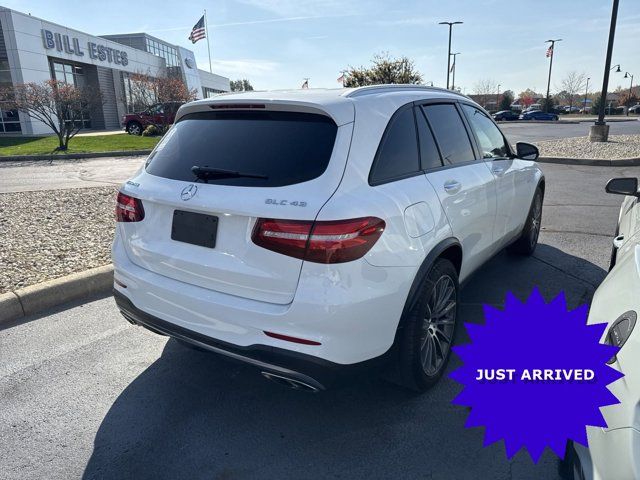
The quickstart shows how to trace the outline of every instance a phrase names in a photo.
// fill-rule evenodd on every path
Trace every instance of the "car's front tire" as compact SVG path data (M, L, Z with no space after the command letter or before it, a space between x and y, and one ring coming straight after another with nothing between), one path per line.
M421 392L426 391L437 383L445 370L450 356L451 346L455 337L459 290L458 275L455 267L449 260L440 258L434 263L418 292L417 300L412 308L401 321L403 327L400 333L398 348L398 381L405 387Z
M543 198L542 190L538 187L536 191L524 226L520 236L515 242L511 244L508 248L512 252L524 255L532 255L536 248L538 241L541 225L542 216Z
M129 122L127 126L127 132L132 135L136 135L138 136L142 135L142 125L138 122Z

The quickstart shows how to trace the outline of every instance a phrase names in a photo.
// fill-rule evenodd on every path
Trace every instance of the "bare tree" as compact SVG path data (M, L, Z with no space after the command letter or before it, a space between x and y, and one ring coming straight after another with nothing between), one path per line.
M130 96L128 100L133 104L135 109L150 110L154 105L172 102L185 103L195 100L197 97L197 92L195 89L189 90L185 83L180 78L174 77L154 77L148 74L138 73L134 73L129 76ZM168 115L163 115L156 117L162 122L154 125L160 133L164 133L168 127L167 121Z
M474 94L478 96L479 102L484 108L488 101L496 98L496 93L498 89L498 84L495 80L491 79L480 79L474 86Z
M69 141L83 128L83 123L97 107L102 106L102 98L99 91L80 88L70 84L54 80L48 80L41 83L26 83L0 89L0 98L3 108L19 110L28 116L45 124L57 135L59 142L56 152L67 150Z
M561 83L562 92L559 96L564 100L568 102L570 109L569 113L571 113L571 109L573 106L574 101L577 95L581 94L585 87L586 79L586 75L583 73L579 73L575 71L570 71L564 78Z

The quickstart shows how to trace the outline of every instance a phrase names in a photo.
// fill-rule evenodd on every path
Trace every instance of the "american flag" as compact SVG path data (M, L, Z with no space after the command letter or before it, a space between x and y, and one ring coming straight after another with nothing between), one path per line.
M344 83L345 78L345 74L343 72L340 76L340 77L337 78L337 82L340 83Z
M305 79L305 82L302 84L301 88L303 89L307 89L309 88L308 79Z
M546 57L552 57L553 55L553 45L552 45L550 46L549 46L546 52Z
M195 24L188 38L194 45L198 41L206 37L205 28L205 19L204 14L199 21Z

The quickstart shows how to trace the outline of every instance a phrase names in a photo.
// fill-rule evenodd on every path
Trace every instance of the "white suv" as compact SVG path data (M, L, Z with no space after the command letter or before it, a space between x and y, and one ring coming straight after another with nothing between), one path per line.
M353 89L228 94L182 106L174 125L150 155L144 167L123 186L116 202L118 223L113 249L115 301L128 321L186 342L257 366L266 377L297 388L320 390L344 375L390 360L402 384L422 391L437 382L447 364L456 324L459 283L504 247L530 255L538 242L545 179L534 161L539 153L535 146L519 143L515 154L488 113L467 97L446 90L416 86L376 86Z

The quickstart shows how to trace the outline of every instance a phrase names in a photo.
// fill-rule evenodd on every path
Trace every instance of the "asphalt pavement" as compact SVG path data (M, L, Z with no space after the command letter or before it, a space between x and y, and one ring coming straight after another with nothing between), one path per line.
M109 297L57 309L0 330L0 477L4 479L129 479L211 479L332 478L519 479L557 479L557 460L548 450L536 466L523 451L508 461L501 442L484 448L482 428L465 429L466 409L450 404L461 387L446 377L432 390L420 396L375 378L360 378L347 387L314 394L293 391L264 380L255 369L195 350L126 323ZM611 176L640 175L640 167L586 167L543 164L547 182L541 242L534 256L527 259L502 252L475 274L462 291L461 322L482 323L482 303L501 305L508 290L524 300L536 285L549 300L563 290L571 308L587 302L605 275L621 197L604 194L604 185ZM463 328L458 331L457 343L468 341ZM448 369L459 364L455 357Z
M593 122L584 122L575 124L557 123L546 124L544 123L518 123L502 122L500 127L508 138L510 142L514 143L519 141L533 143L540 141L560 138L586 136L589 134L589 129ZM623 135L640 134L640 120L636 120L621 122L610 122L610 135Z
M119 185L136 172L144 162L147 156L135 156L133 157L108 157L92 159L41 161L24 161L0 162L0 194L14 192L41 190L49 190L100 186Z

